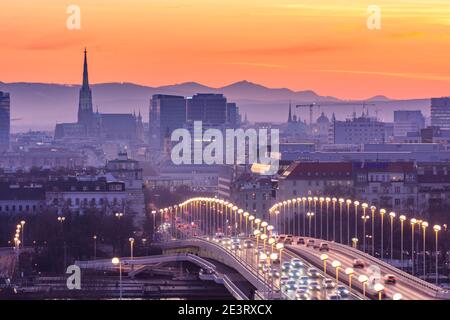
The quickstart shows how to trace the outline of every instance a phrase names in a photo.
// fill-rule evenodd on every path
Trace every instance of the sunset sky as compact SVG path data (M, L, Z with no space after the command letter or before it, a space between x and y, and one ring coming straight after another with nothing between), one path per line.
M1 0L0 19L0 35L2 43L0 54L0 81L9 82L24 81L28 82L81 83L82 49L88 48L91 83L110 82L130 82L154 86L194 81L213 86L222 86L244 79L271 87L286 87L296 90L313 90L322 95L359 99L381 94L394 98L413 98L450 95L450 0L200 0ZM372 4L379 5L382 11L381 30L370 30L366 27L367 7ZM66 29L67 7L70 3L81 7L81 30Z

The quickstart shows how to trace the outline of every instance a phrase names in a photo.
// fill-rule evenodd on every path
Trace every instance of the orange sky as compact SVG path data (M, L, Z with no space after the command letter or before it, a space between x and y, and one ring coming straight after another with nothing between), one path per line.
M131 82L153 86L193 81L213 86L220 86L244 79L272 87L287 87L297 90L311 89L323 95L331 95L343 98L366 98L380 93L395 98L424 97L450 95L450 0L196 0L1 0L0 21L0 36L2 43L0 54L0 82L25 81L63 83L77 83L81 82L82 49L88 46L91 83L118 81ZM366 28L367 5L378 4L382 10L382 29L377 32ZM70 31L66 27L66 9L69 4L78 4L81 9L81 30Z

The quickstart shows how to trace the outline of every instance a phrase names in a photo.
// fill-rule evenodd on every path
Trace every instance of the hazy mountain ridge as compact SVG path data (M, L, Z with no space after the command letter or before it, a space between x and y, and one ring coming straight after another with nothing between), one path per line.
M219 88L211 87L194 82L188 82L165 86L153 87L129 83L104 83L92 85L94 109L98 107L100 112L113 113L141 112L146 122L148 118L148 112L149 100L153 94L171 94L187 96L191 96L196 93L223 93L231 101L237 102L242 114L247 113L250 120L255 121L285 121L287 117L287 112L289 101L293 103L318 102L335 102L344 101L330 96L321 96L311 90L296 91L286 88L270 88L244 80ZM12 124L14 130L35 129L52 129L57 122L75 122L78 106L78 99L79 85L15 82L17 83L6 83L0 82L0 90L10 92L12 113L11 117L16 119ZM379 95L366 99L372 102L376 101L377 106L370 111L373 116L377 108L380 117L392 117L393 108L404 109L422 109L425 115L429 115L429 99L403 100L391 100L384 96ZM338 118L344 118L351 115L354 111L359 114L361 110L357 107L340 107L335 107L339 109ZM306 109L296 111L302 120L307 118ZM331 114L330 107L322 110ZM318 116L318 110L315 110L315 117Z

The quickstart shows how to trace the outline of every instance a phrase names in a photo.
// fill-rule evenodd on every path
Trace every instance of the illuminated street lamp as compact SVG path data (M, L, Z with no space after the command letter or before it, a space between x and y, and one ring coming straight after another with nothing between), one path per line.
M336 239L336 225L335 227L336 219L336 206L337 198L333 197L332 199L333 207L333 241L337 240Z
M245 234L248 235L248 222L249 214L248 212L244 212L243 215L245 219Z
M441 226L439 225L434 225L433 229L435 232L435 276L436 274L435 281L436 285L439 285L438 272L438 234L440 230L441 232Z
M115 256L112 260L112 264L114 265L118 265L119 267L119 278L120 296L120 301L122 298L122 264L120 259L116 257Z
M353 248L357 249L355 248L357 248L358 238L354 237L356 238L352 238L352 244Z
M282 243L278 243L276 244L276 248L279 252L280 267L282 264L282 252L284 248L284 244Z
M371 235L372 239L371 243L372 245L372 256L375 256L375 235L374 226L375 220L374 222L375 216L375 212L376 208L375 206L371 206L370 209L371 209L371 213L372 231Z
M363 214L362 218L363 220L363 252L366 252L366 237L367 239L366 230L366 223L370 216L368 215Z
M331 199L330 197L326 197L325 199L326 203L326 239L329 240L330 240L329 235L329 206Z
M340 215L340 243L343 243L343 228L342 223L343 225L342 209L343 203L346 201L342 198L341 198L337 201L339 201Z
M358 207L360 204L360 202L359 201L355 201L353 202L354 206L354 221L355 226L354 231L355 232L354 235L355 238L358 238Z
M349 286L351 290L352 288L352 279L354 272L353 268L348 267L348 268L345 269L346 276L347 274L349 278Z
M393 296L393 300L402 300L403 298L402 294L400 293L395 293Z
M263 242L263 251L265 254L266 250L266 242L268 238L267 234L263 233L260 237Z
M374 285L374 289L378 294L378 299L381 300L382 300L382 293L384 289L384 287L381 283L377 283Z
M323 260L323 266L324 274L326 274L326 268L327 270L326 266L327 267L326 263L328 259L329 258L327 254L321 254L320 258L321 260L322 262Z
M276 242L275 238L272 237L268 239L268 243L271 247L271 253L273 253L273 249Z
M273 236L272 235L274 229L274 226L272 225L268 225L267 227L267 231L269 231L269 236Z
M390 256L391 262L393 259L393 230L394 218L396 217L396 213L395 212L391 212L389 213L390 221Z
M311 231L311 220L314 216L314 212L307 212L308 222L308 224L309 228L308 226L309 231L308 232L310 238L312 236Z
M380 209L379 214L380 212L381 222L380 226L381 228L381 251L380 258L383 259L384 257L384 215L386 212L386 210L384 209Z
M412 267L412 275L414 275L415 274L414 269L414 235L415 227L414 229L416 222L417 224L417 219L413 218L410 220L412 233L411 234L411 249Z
M421 224L423 232L423 272L424 278L426 275L426 229L428 226L429 225L428 222L424 221Z
M22 239L21 237L22 241L21 239L22 248L24 248L25 244L24 239L24 226L26 222L27 221L23 220L20 222L21 228L21 233Z
M133 252L135 239L131 237L129 238L130 246L131 260L133 260L134 259Z
M332 267L335 268L336 274L336 283L338 283L339 279L339 270L341 267L341 262L337 260L334 260L332 263Z
M401 259L401 268L404 269L404 221L406 220L406 216L405 215L401 215L399 218L399 219L401 223Z
M255 217L252 215L250 215L248 219L249 220L251 225L250 224L251 233L255 232L254 231L254 223Z
M350 205L352 204L352 200L348 199L346 200L347 210L347 245L350 245L350 213Z
M358 277L358 281L362 284L363 288L363 295L366 296L366 286L369 279L366 275L361 275Z

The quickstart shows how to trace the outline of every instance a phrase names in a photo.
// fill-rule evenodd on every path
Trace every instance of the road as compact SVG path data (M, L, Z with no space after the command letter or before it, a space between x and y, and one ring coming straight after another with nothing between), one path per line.
M362 286L357 279L362 274L369 276L368 271L369 269L373 270L379 267L380 273L380 281L385 287L386 299L392 299L395 293L400 293L404 300L427 300L436 299L436 297L429 295L415 287L398 277L395 285L388 284L384 285L383 281L383 277L390 272L381 266L375 266L375 268L368 268L369 261L366 261L361 254L361 256L357 256L352 252L346 252L339 248L333 248L333 243L329 241L330 251L326 252L328 256L327 264L327 268L330 273L335 274L335 269L331 266L332 261L337 260L341 262L342 266L339 271L339 277L344 281L348 283L348 277L345 273L345 269L349 267L353 267L353 260L357 258L361 259L367 263L364 269L358 269L354 268L354 274L352 283L354 288L358 288L359 291L362 292ZM323 268L323 263L320 259L321 252L317 249L309 248L304 245L289 245L288 248L316 266Z

